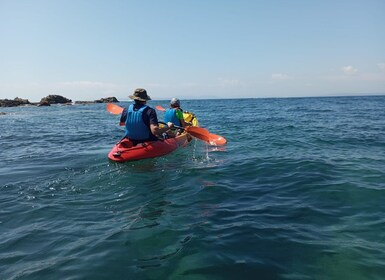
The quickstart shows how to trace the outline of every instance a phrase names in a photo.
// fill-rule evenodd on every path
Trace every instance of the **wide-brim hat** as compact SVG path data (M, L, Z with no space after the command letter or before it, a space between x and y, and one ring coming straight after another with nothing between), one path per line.
M135 100L144 101L151 100L150 96L147 95L147 91L146 90L141 88L137 88L132 95L129 95L129 98Z

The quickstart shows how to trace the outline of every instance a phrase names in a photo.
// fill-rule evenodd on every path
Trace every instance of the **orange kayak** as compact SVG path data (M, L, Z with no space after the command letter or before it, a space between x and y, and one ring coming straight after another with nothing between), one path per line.
M111 161L120 162L132 161L163 156L172 152L180 147L185 147L193 138L186 132L174 138L164 139L166 140L151 141L137 144L135 147L130 140L125 138L115 144L111 151L109 152L108 157Z

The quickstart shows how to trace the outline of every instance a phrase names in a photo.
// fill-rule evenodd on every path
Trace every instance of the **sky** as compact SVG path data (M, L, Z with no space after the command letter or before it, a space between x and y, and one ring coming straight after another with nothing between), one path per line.
M385 95L385 0L324 0L320 1L298 0L273 0L269 1L249 0L103 0L0 0L0 99L20 97L35 103L49 94L57 94L76 101L87 101L113 96L124 102L136 88L145 88L152 99L163 100L175 97L183 99L283 97L354 95Z

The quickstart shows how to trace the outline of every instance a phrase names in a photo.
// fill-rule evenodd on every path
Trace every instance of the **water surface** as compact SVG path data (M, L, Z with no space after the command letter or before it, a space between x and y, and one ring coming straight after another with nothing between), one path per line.
M182 100L183 109L195 112L202 126L227 138L229 144L223 148L208 147L199 140L165 157L122 164L110 162L106 154L124 133L118 125L119 117L107 113L104 104L64 106L2 108L7 114L0 118L0 279L384 279L385 272L385 96L373 97L344 97L224 100ZM167 107L167 101L151 101L150 105Z

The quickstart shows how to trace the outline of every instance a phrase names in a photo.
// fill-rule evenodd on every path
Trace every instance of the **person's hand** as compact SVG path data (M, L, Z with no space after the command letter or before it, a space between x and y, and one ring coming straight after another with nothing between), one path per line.
M174 127L174 124L172 122L168 122L167 125L169 129L170 127L170 129Z

